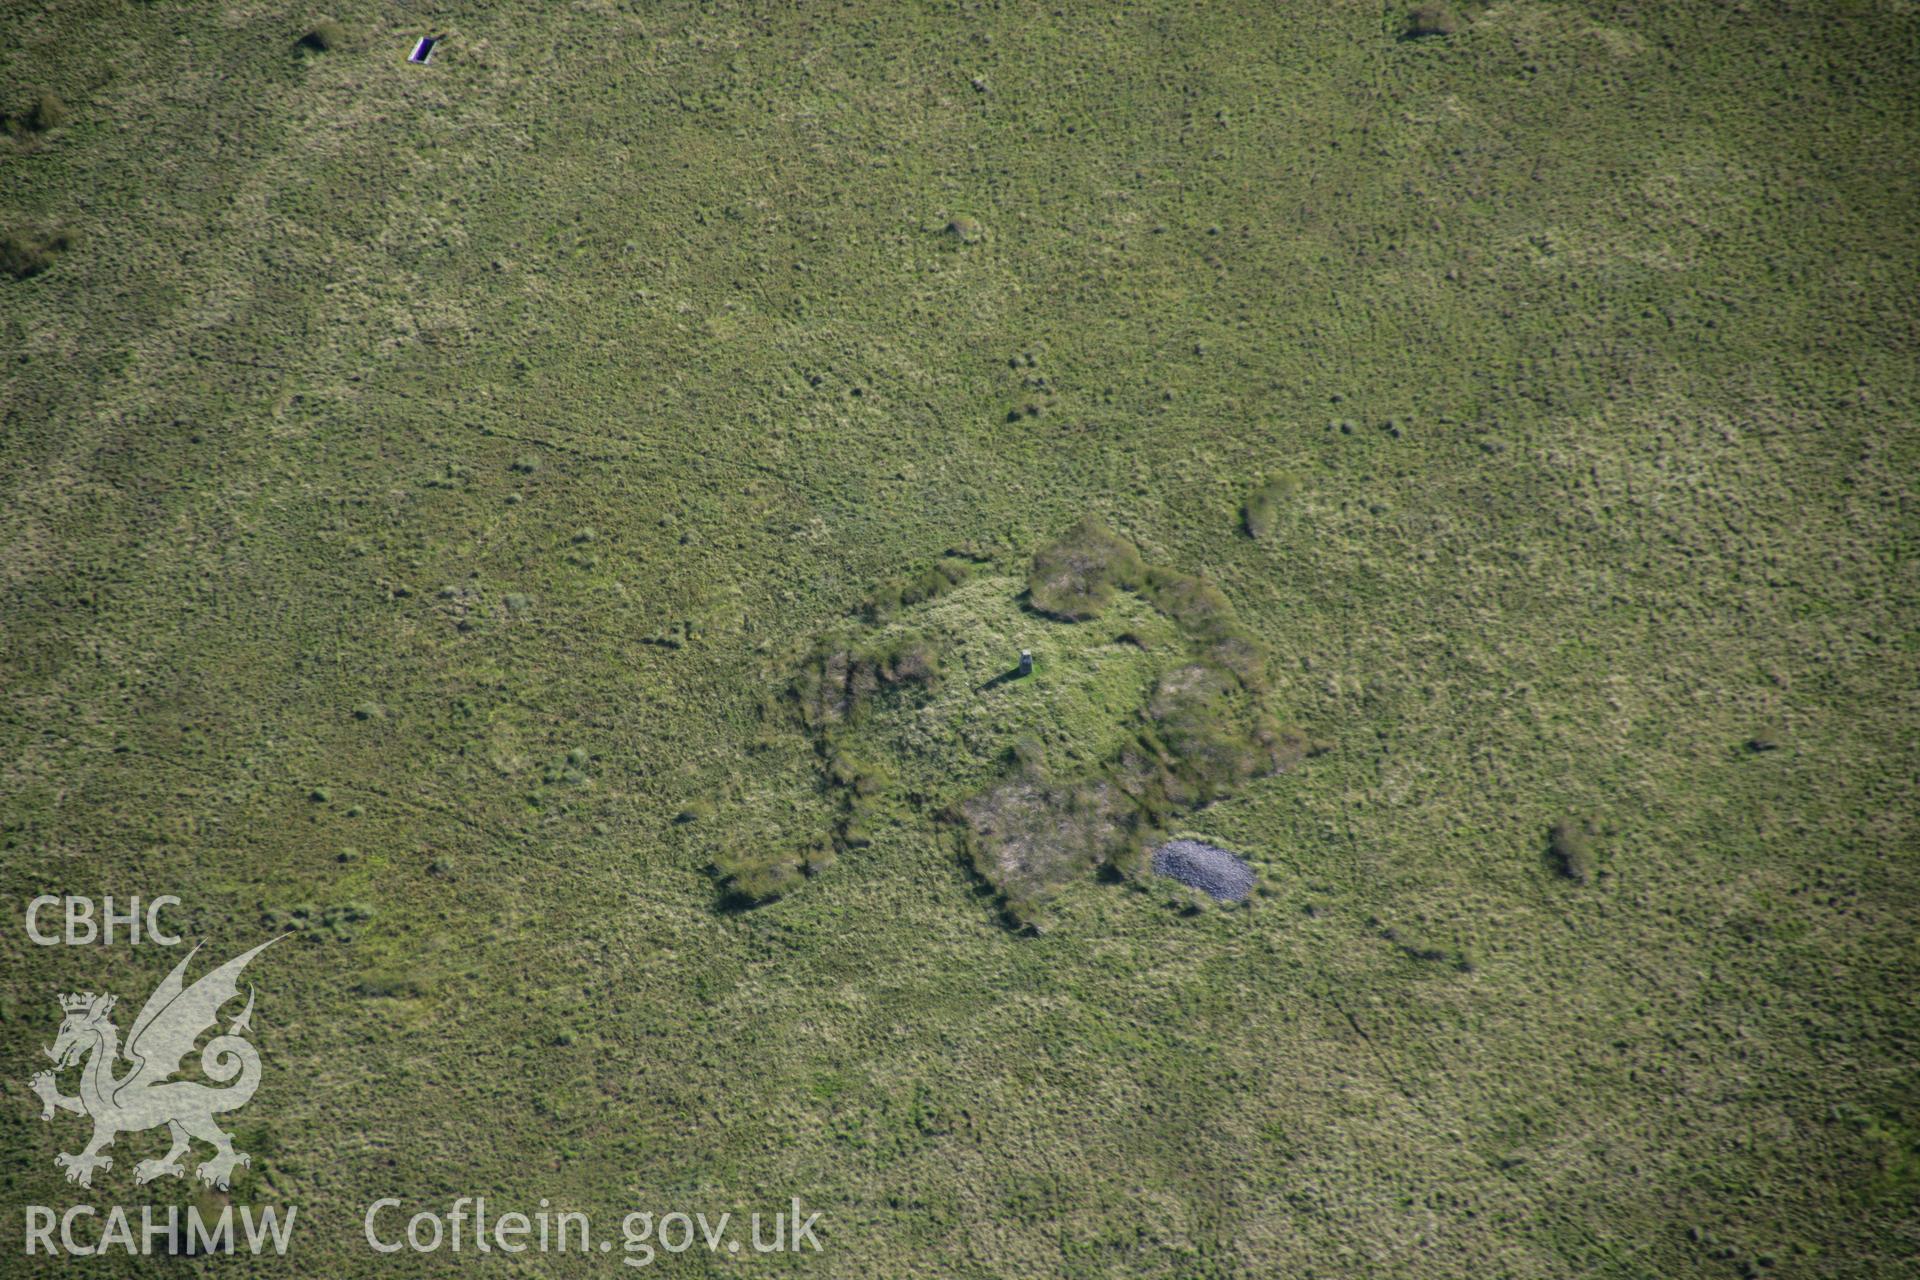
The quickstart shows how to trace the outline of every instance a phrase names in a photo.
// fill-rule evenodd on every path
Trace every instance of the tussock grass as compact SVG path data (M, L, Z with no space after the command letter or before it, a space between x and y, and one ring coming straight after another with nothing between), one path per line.
M1412 10L1407 16L1404 33L1407 38L1415 39L1455 35L1459 28L1459 21L1451 9L1443 5L1422 5Z
M1594 842L1598 833L1596 825L1589 819L1566 819L1554 824L1548 832L1548 855L1555 870L1562 876L1576 884L1585 885L1592 881L1598 870Z
M45 91L38 95L22 117L22 123L29 132L44 133L59 127L68 121L70 113L66 104L56 93Z
M342 47L346 39L346 30L337 20L330 18L320 18L296 43L303 52L320 53L332 51Z
M16 280L24 280L49 270L59 255L73 247L73 238L69 233L62 231L44 235L16 232L0 236L0 272Z
M1297 495L1298 482L1289 476L1274 476L1259 485L1247 496L1242 509L1242 527L1249 537L1259 540L1268 538L1285 506Z

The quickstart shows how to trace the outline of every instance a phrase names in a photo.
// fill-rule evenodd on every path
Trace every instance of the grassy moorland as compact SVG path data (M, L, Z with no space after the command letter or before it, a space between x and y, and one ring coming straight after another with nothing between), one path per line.
M358 1215L375 1197L745 1211L799 1198L828 1214L817 1257L661 1260L668 1273L861 1276L1897 1277L1920 1249L1918 776L1920 21L1905 3L1469 3L1416 39L1399 4L977 4L433 6L443 52L411 67L406 11L364 2L303 8L74 2L6 5L0 58L0 897L0 1189L12 1251L20 1204L137 1202L127 1169L159 1139L124 1138L114 1172L80 1194L52 1166L84 1122L43 1126L26 1084L57 1024L56 990L113 989L130 1013L176 957L150 948L38 949L16 927L37 892L179 894L182 931L225 954L293 929L258 965L263 1085L239 1123L239 1199L302 1206L302 1239L273 1275L369 1274ZM1040 935L1011 928L928 789L986 786L1007 742L1094 764L1125 743L1172 624L1130 591L1084 623L1021 607L1030 555L1089 515L1131 540L1145 562L1213 582L1264 650L1264 700L1316 748L1176 821L1253 859L1268 890L1252 909L1191 914L1093 874L1059 882ZM975 641L915 712L869 721L858 744L897 796L746 910L717 869L845 826L847 800L795 698L796 671L836 637L912 626ZM937 599L862 609L953 549L987 558ZM1045 678L964 697L1027 647ZM514 1274L609 1275L608 1259L544 1257ZM382 1275L446 1274L403 1254Z

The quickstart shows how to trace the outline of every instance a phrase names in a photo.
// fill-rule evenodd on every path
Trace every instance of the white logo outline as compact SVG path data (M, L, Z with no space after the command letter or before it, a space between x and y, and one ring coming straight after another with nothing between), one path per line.
M199 1180L214 1188L227 1189L235 1168L250 1165L250 1157L233 1149L231 1137L214 1123L214 1116L240 1109L255 1095L261 1072L259 1053L244 1036L250 1031L255 995L249 984L246 1006L224 1033L211 1038L200 1051L200 1073L220 1086L173 1078L201 1035L217 1023L221 1007L238 995L238 978L248 963L279 938L274 937L185 986L182 975L199 948L197 944L147 998L121 1049L118 1028L109 1017L118 998L110 994L76 993L58 997L64 1016L54 1044L44 1051L56 1066L33 1075L28 1086L43 1101L42 1121L51 1121L57 1109L91 1117L95 1126L91 1139L81 1153L55 1155L55 1166L66 1169L66 1181L89 1188L94 1170L111 1170L113 1159L100 1153L120 1135L166 1125L173 1145L162 1158L138 1161L134 1169L136 1185L164 1175L184 1177L182 1159L196 1138L214 1148L214 1154L195 1169ZM81 1065L79 1092L72 1097L60 1094L55 1073ZM112 1071L117 1055L133 1065L116 1080Z

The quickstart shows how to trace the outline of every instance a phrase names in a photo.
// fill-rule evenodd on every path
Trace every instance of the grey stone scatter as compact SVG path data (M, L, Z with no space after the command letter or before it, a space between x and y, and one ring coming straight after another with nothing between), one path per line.
M1219 901L1242 901L1253 889L1256 877L1252 866L1231 852L1196 840L1181 839L1168 842L1155 849L1151 858L1154 872L1205 892Z

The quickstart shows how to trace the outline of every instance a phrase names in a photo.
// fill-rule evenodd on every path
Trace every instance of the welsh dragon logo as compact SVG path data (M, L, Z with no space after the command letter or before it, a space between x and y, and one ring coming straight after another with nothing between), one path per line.
M217 1023L221 1007L237 996L240 972L275 939L257 946L186 986L182 978L198 946L155 989L132 1024L123 1052L118 1029L110 1016L117 999L114 995L72 994L59 996L64 1016L56 1040L45 1052L57 1065L32 1077L30 1086L43 1102L43 1122L60 1109L93 1118L93 1136L81 1153L55 1156L68 1181L90 1187L93 1171L111 1169L113 1159L100 1153L120 1134L167 1126L172 1146L163 1157L136 1163L135 1182L144 1184L160 1176L185 1176L181 1161L195 1138L214 1147L214 1155L195 1169L198 1177L210 1186L226 1189L235 1168L251 1163L213 1119L244 1106L256 1091L262 1069L258 1052L247 1039L254 1002L250 986L246 1006L222 1034L209 1039L199 1053L200 1074L224 1087L173 1078L201 1035ZM55 1074L83 1062L77 1097L60 1094ZM132 1066L116 1078L115 1061L121 1053Z

